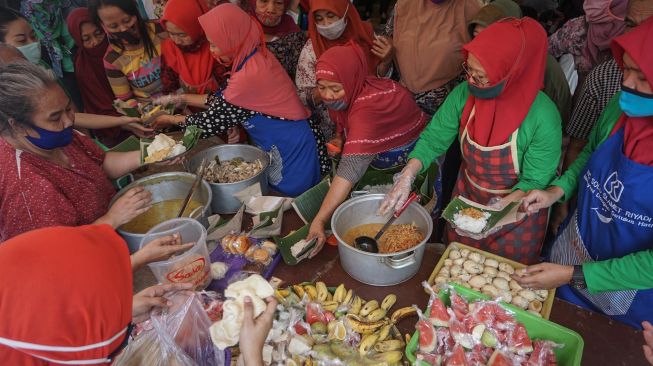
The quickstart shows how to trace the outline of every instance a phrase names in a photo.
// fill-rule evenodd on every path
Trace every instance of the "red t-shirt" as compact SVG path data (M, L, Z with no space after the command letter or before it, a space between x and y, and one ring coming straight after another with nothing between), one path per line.
M82 134L75 131L73 141L63 149L69 159L70 167L66 168L43 159L31 153L15 149L0 137L0 243L21 233L43 227L56 226L78 226L92 223L106 213L115 190L102 167L105 154L94 142Z

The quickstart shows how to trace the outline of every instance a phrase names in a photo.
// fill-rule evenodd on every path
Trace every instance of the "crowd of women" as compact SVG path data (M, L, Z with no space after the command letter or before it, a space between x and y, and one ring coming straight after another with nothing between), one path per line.
M326 240L325 228L332 214L369 170L398 172L378 214L386 214L402 206L414 186L416 176L436 168L434 220L453 195L499 209L518 201L525 218L478 236L441 222L434 239L465 243L529 265L517 281L526 288L558 288L558 297L644 330L653 344L653 254L653 199L648 193L653 181L653 0L585 0L578 9L565 3L564 10L532 8L527 1L497 0L484 4L476 0L399 0L387 11L385 28L362 20L355 3L345 0L249 0L235 1L167 0L159 20L146 19L135 0L88 0L87 6L65 11L47 1L23 0L20 11L0 7L0 317L12 320L0 322L0 364L107 363L124 346L129 322L145 318L152 307L165 305L164 294L180 286L155 286L133 296L131 270L189 247L174 236L159 239L130 256L114 230L151 207L150 192L136 187L113 202L116 180L140 168L140 152L112 152L108 150L130 136L151 137L157 130L182 130L191 125L203 129L203 137L220 136L228 143L248 141L271 154L269 183L278 192L295 198L333 173L330 189L310 227L308 239L317 239L316 256ZM152 123L121 115L121 107L175 104L175 113L158 116ZM258 340L270 325L271 313L248 322L242 333ZM33 302L59 310L35 317L22 311ZM255 365L259 360L259 340L243 352ZM63 297L44 278L66 285ZM653 365L653 353L647 348L647 356Z

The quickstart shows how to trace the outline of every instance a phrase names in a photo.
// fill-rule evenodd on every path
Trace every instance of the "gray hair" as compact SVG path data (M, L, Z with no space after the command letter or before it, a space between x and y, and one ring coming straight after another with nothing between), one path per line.
M39 66L26 61L22 61L2 66L0 66L0 89L0 133L9 128L9 121L12 120L17 124L28 128L33 126L32 118L36 107L36 101L39 95L42 95L45 89L58 84L54 75L49 71Z

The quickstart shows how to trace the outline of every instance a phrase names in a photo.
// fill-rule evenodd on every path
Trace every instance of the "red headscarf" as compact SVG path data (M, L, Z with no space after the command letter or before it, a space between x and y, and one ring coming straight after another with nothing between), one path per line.
M0 342L0 365L47 365L64 363L68 361L84 361L99 360L93 364L108 365L103 360L119 347L125 338L128 325L132 317L132 273L129 254L126 244L109 225L89 225L77 227L52 227L35 230L15 237L0 245ZM47 349L36 349L39 345Z
M108 115L117 115L113 106L114 96L110 85L105 73L103 62L103 58L109 45L106 35L101 44L91 49L84 48L81 33L81 27L82 23L93 23L87 8L81 7L73 10L67 17L67 26L70 34L76 43L77 49L74 60L75 73L80 90L84 106L84 111L88 113Z
M615 60L623 70L623 56L626 52L639 67L646 78L649 84L653 89L653 16L631 31L614 39L612 43L612 50ZM653 166L653 116L643 117L629 117L624 113L615 126L613 133L624 126L624 154L634 161L644 165Z
M308 29L309 34L316 57L319 59L324 52L332 47L346 44L348 41L353 40L359 43L366 55L368 68L370 73L375 75L377 66L380 60L370 52L373 45L374 33L372 26L369 22L362 21L356 7L348 0L311 0ZM335 14L341 18L346 16L347 25L342 35L337 40L330 40L320 35L315 22L315 12L319 10L326 10Z
M198 50L191 52L184 52L170 39L164 40L162 44L162 53L165 63L178 73L181 80L200 94L216 90L218 86L213 74L216 62L210 52L210 45L206 40L204 33L197 19L208 10L205 0L170 0L166 5L161 21L162 26L166 27L167 22L171 22L190 36L195 43L201 42Z
M256 6L257 0L250 0L249 2L251 14L254 16L261 26L263 30L264 34L277 37L281 37L293 33L298 32L301 30L298 25L294 22L293 18L287 14L285 12L288 8L290 4L290 0L284 0L284 9L284 13L281 17L281 20L279 24L275 26L267 26L260 22L260 21L256 15Z
M411 93L395 81L368 76L365 54L357 44L351 42L344 46L335 46L326 51L317 62L316 71L316 80L326 80L342 83L349 108L343 111L328 110L332 119L338 124L339 130L344 130L346 135L342 155L363 154L375 154L388 151L406 144L416 139L426 124L427 117L417 106Z
M469 53L473 54L479 61L487 73L491 86L505 82L502 92L498 97L491 99L478 99L470 95L464 107L461 122L461 130L467 122L469 136L481 146L496 146L505 143L516 129L521 125L538 93L542 89L546 64L547 36L545 31L538 22L527 17L521 19L509 18L494 23L463 47L463 55L466 60ZM469 120L472 109L475 109L475 115Z
M288 75L274 55L267 51L260 26L253 18L236 5L223 3L198 19L210 42L217 46L222 54L233 57L233 63L231 67L231 75L226 88L223 92L225 99L230 103L254 111L291 120L300 120L308 118L309 114L299 98L294 85Z

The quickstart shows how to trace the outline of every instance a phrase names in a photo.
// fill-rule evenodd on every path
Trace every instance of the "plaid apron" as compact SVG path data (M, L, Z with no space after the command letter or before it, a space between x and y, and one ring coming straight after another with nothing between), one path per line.
M517 152L517 136L519 129L514 132L507 143L498 146L486 147L479 145L470 138L466 126L461 136L461 149L463 157L463 161L452 197L459 195L481 204L486 204L494 197L504 197L511 193L513 188L518 182L520 173ZM455 241L468 245L526 264L530 264L539 262L540 253L545 235L548 216L546 209L515 223L504 226L498 231L481 240L477 240L457 234L452 226L447 222L447 238L449 242Z

